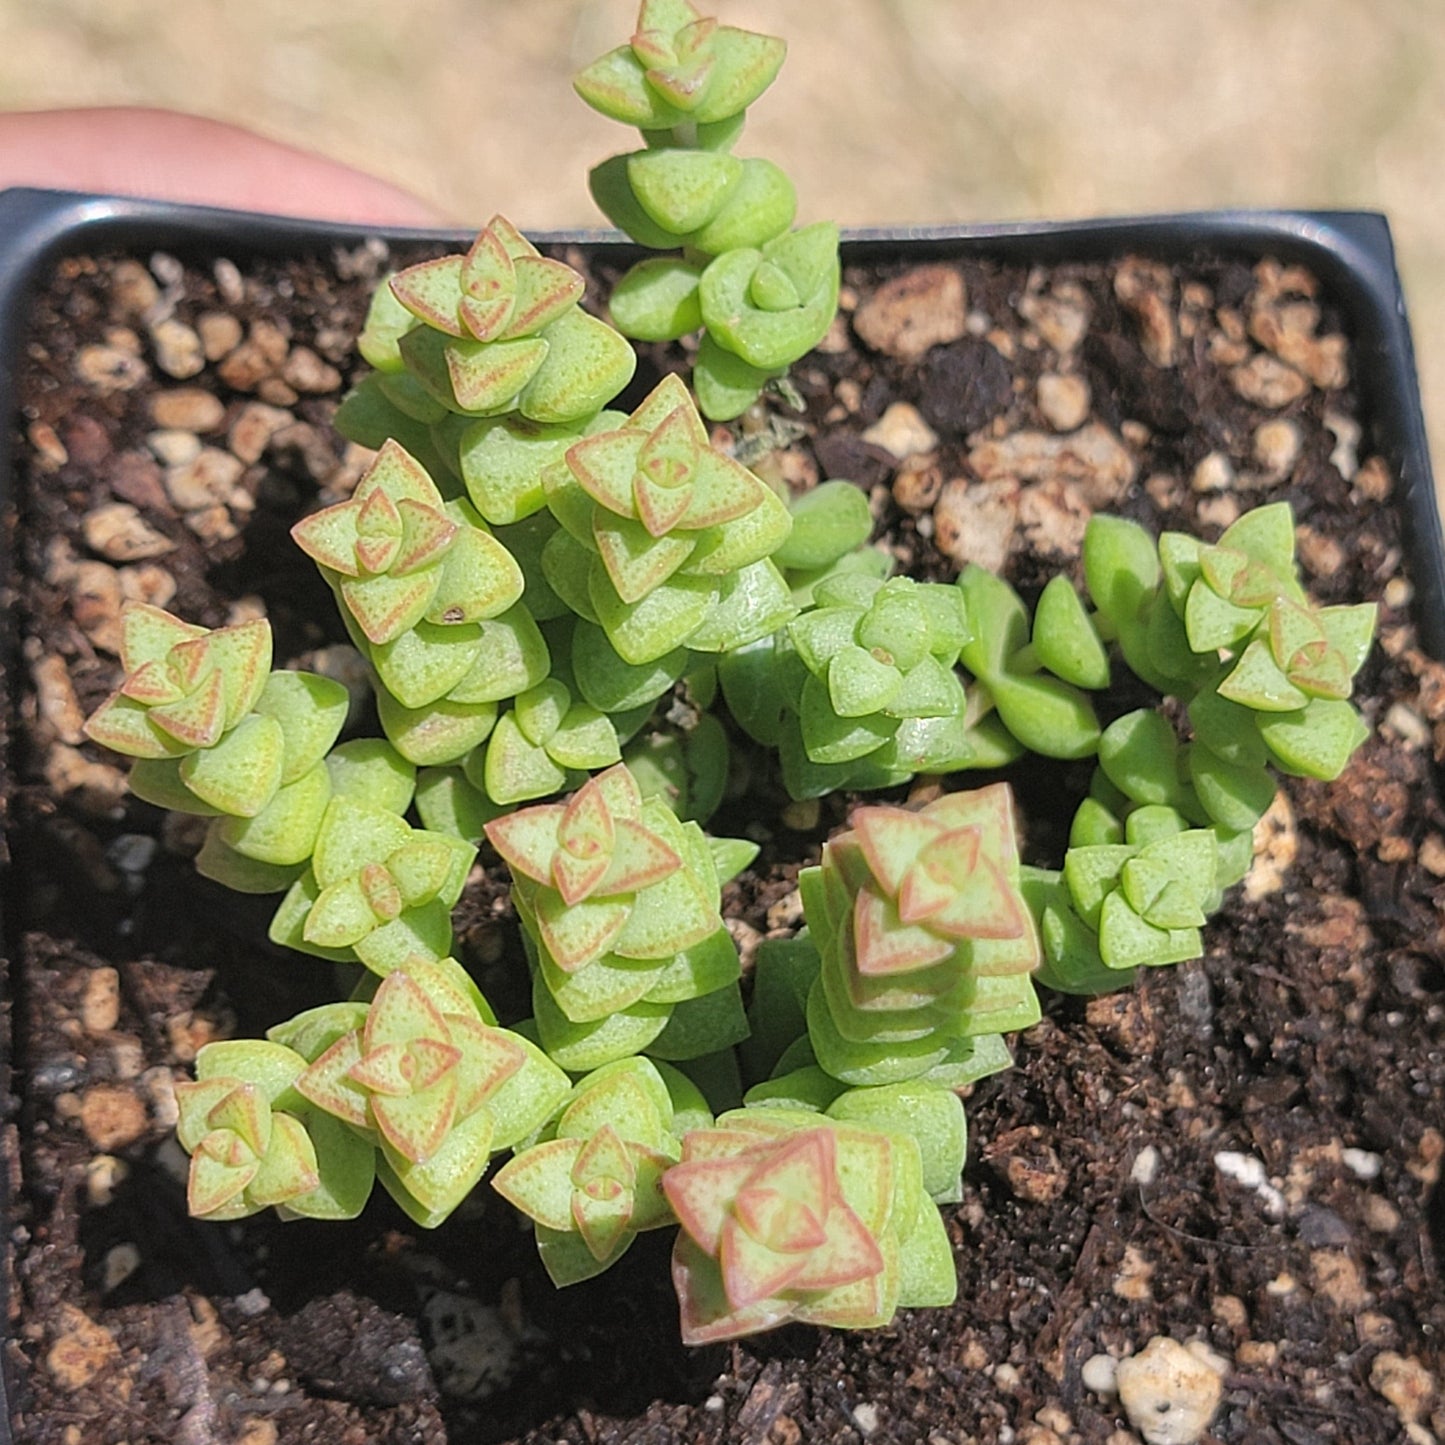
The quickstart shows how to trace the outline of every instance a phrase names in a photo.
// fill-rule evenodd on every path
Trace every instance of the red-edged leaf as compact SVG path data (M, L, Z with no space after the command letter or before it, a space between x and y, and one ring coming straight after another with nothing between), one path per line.
M225 695L224 680L219 672L214 672L194 693L175 702L152 707L148 713L149 721L179 742L196 749L212 747L221 738L225 722Z
M662 537L671 531L687 513L692 500L693 489L690 483L684 483L672 488L664 488L640 471L634 478L634 503L638 519L652 537Z
M490 226L481 232L464 259L460 282L463 294L459 310L466 327L477 340L486 341L498 339L513 315L516 285L514 264L501 239Z
M633 893L662 881L683 866L682 858L664 839L640 822L624 818L616 823L616 836L609 868L602 885L606 894Z
M486 1025L475 1019L460 1015L447 1014L446 1021L452 1041L462 1052L457 1068L459 1090L456 1105L458 1119L467 1118L486 1102L500 1085L520 1071L528 1061L526 1051L518 1041L504 1030Z
M572 905L566 904L557 893L542 891L536 899L537 924L542 939L558 968L571 974L609 950L624 928L631 913L631 901L587 899Z
M372 1049L359 1058L349 1070L348 1077L357 1085L371 1094L394 1097L403 1097L413 1092L412 1076L416 1069L409 1059L407 1046L401 1043L390 1043Z
M796 1303L784 1298L772 1298L743 1309L734 1309L727 1299L716 1263L704 1254L686 1234L679 1232L674 1245L672 1260L672 1279L680 1307L681 1338L688 1346L697 1346L754 1334L783 1324L797 1312Z
M367 1128L369 1123L365 1096L350 1077L350 1071L361 1060L361 1036L359 1031L352 1031L339 1038L314 1061L296 1080L295 1087L302 1096L326 1112L358 1128Z
M371 1112L379 1130L387 1142L406 1158L417 1164L424 1164L435 1155L445 1141L454 1119L457 1091L455 1073L448 1073L432 1088L424 1092L403 1096L373 1095L370 1101Z
M458 255L451 255L420 263L405 269L391 278L390 286L394 295L409 312L428 324L450 335L460 337L466 334L458 316L458 306L462 293L462 277L464 258Z
M505 339L536 334L580 301L585 291L585 283L580 274L562 262L538 256L519 258L516 262L516 300L512 314L503 334Z
M540 884L553 886L552 861L558 847L558 830L565 812L565 805L557 803L527 807L484 824L484 832L489 842L513 871Z
M213 1130L228 1130L242 1139L252 1152L258 1156L264 1154L269 1146L271 1130L271 1113L269 1103L257 1085L245 1083L239 1083L215 1104L207 1114L207 1122Z
M395 1043L407 1044L418 1038L445 1040L450 1036L444 1018L424 989L405 970L397 969L383 979L369 1007L362 1040L363 1052L368 1054L385 1044Z
M705 1253L714 1257L718 1254L723 1227L738 1191L745 1185L757 1160L744 1153L676 1164L662 1176L663 1190L681 1226Z
M605 855L582 860L564 849L560 848L554 854L552 862L552 881L564 902L570 906L581 902L592 894L608 872L610 861Z
M445 553L460 528L444 514L431 506L404 498L398 505L403 531L400 547L391 567L392 575L402 576L430 565Z
M153 706L177 700L184 694L163 662L149 661L125 678L119 690L120 695L149 706Z
M122 614L120 654L123 667L127 673L134 672L149 661L163 662L177 644L206 636L206 629L187 623L158 607L143 602L127 605Z
M889 805L872 805L855 809L850 819L853 835L870 870L888 896L897 898L909 870L922 849L945 832L945 825L924 814Z
M583 860L604 859L610 857L615 839L614 821L604 791L595 778L585 783L567 802L557 829L558 844L575 858Z
M321 566L345 576L355 577L361 575L357 551L358 525L361 504L354 500L315 512L295 523L291 529L291 537L303 551Z
M808 1257L803 1253L786 1254L777 1252L753 1238L735 1218L729 1217L722 1226L718 1257L728 1301L735 1308L743 1308L777 1296L803 1273Z
M576 1139L555 1139L521 1150L492 1178L492 1186L521 1212L542 1226L561 1232L568 1232L573 1227L571 1167L581 1146Z
M835 1134L825 1126L784 1138L770 1149L749 1178L745 1192L750 1196L766 1193L803 1206L819 1221L825 1218L837 1195ZM803 1222L786 1219L785 1214L774 1211L770 1217L784 1233L793 1227L804 1228ZM759 1232L756 1237L773 1248L806 1247L784 1245L781 1233L777 1240Z
M830 1212L826 1221L827 1243L808 1255L804 1269L794 1282L795 1289L821 1290L835 1288L880 1274L886 1265L878 1242L853 1210L841 1199Z
M981 831L976 825L939 833L922 848L905 874L897 895L899 916L906 925L921 922L943 910L969 882L980 863Z
M528 256L535 257L540 254L535 246L504 216L496 213L489 222L487 228L497 236L514 261Z
M929 926L940 933L959 938L1002 939L1018 938L1028 930L1028 922L1022 901L997 863L980 854L973 869L955 883L952 898L929 919Z
M567 466L579 484L593 500L613 514L630 519L636 518L633 482L639 453L647 440L647 433L629 426L582 439L571 446L566 453Z
M226 1157L231 1136L218 1133L203 1140L191 1157L187 1194L188 1210L194 1217L202 1217L220 1208L239 1196L259 1170L259 1161L253 1158L243 1163Z
M411 1063L411 1084L413 1092L420 1092L432 1088L449 1071L457 1066L462 1056L461 1050L454 1044L431 1038L414 1039L406 1048L407 1056Z
M438 586L439 578L436 573L428 571L406 577L394 577L385 574L371 577L343 577L339 585L343 601L369 641L379 646L393 640L421 620Z
M865 887L856 894L852 922L857 971L870 977L910 972L940 962L953 952L954 944L921 927L904 925L890 903L871 888Z

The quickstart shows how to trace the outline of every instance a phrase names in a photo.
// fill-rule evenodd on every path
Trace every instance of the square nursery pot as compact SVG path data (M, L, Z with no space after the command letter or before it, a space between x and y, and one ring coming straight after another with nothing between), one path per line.
M381 1197L353 1224L193 1224L174 1173L172 1080L216 1030L264 1025L327 995L328 966L271 957L237 971L263 944L266 913L192 875L182 833L116 792L117 770L75 730L114 678L114 606L122 585L214 626L236 599L259 597L278 618L278 658L341 640L296 618L294 604L324 595L293 557L285 528L353 463L325 431L329 409L358 364L347 343L386 250L363 230L109 198L14 190L0 197L0 356L4 393L7 958L3 1157L6 1419L23 1442L346 1440L1106 1440L1126 1419L1094 1356L1137 1353L1156 1335L1209 1346L1224 1370L1204 1391L1217 1441L1381 1441L1427 1427L1445 1317L1438 1271L1445 1036L1445 820L1438 774L1445 736L1445 565L1406 319L1386 220L1363 213L1237 213L858 234L844 244L847 317L794 373L808 411L782 458L795 477L846 476L868 488L895 543L941 576L968 555L1004 564L1023 588L1076 561L1081 522L1091 505L1215 535L1241 505L1284 496L1295 504L1306 574L1325 601L1380 600L1380 639L1357 684L1372 736L1336 784L1288 782L1248 880L1211 924L1205 957L1093 1002L1051 995L1043 1023L1015 1040L1016 1067L975 1087L964 1202L947 1208L961 1289L951 1310L905 1312L888 1330L845 1336L796 1327L729 1348L682 1349L658 1236L647 1236L607 1278L555 1295L496 1198L427 1237ZM243 500L179 514L157 460L194 455L192 427ZM1061 840L1047 805L1083 775L1052 769L1013 778L1044 854ZM627 262L633 248L606 238L555 235L545 241L596 274ZM745 900L755 927L788 926L787 869L774 869ZM463 939L483 967L495 965L506 931L473 909ZM96 523L96 508L120 499L138 525L128 541ZM396 252L423 255L458 237L391 236ZM773 831L800 855L810 818ZM811 838L841 822L841 803L824 801ZM185 388L190 398L153 417L152 396Z

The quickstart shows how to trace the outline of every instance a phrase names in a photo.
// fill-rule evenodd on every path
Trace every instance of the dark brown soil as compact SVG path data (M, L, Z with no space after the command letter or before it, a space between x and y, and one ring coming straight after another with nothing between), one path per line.
M9 919L15 1101L3 1143L13 1182L10 1344L18 1439L38 1445L416 1441L716 1442L1099 1442L1132 1440L1116 1401L1084 1388L1080 1368L1092 1354L1137 1352L1155 1335L1207 1342L1230 1366L1209 1440L1268 1445L1390 1441L1445 1422L1401 1393L1392 1353L1441 1378L1445 1031L1445 671L1415 650L1388 474L1375 462L1356 470L1325 423L1358 417L1348 381L1267 410L1239 393L1228 369L1259 350L1234 323L1268 294L1303 301L1310 278L1211 260L1151 280L1180 330L1172 364L1150 360L1150 312L1112 264L1040 271L960 262L975 325L911 363L868 348L845 326L793 376L806 405L804 436L762 464L798 483L844 474L870 490L883 534L920 576L957 570L933 545L947 519L905 488L960 478L979 488L979 443L1045 426L1035 383L1055 368L1088 380L1096 422L1139 463L1115 507L1150 523L1219 533L1236 495L1191 488L1195 465L1219 451L1247 481L1260 423L1286 417L1301 443L1287 475L1256 496L1294 503L1312 588L1324 601L1383 600L1381 642L1359 680L1372 737L1337 784L1292 783L1273 854L1292 866L1249 901L1239 889L1207 931L1207 958L1147 976L1136 991L1090 1002L1050 996L1043 1023L1015 1040L1017 1068L976 1087L964 1201L947 1209L961 1286L952 1310L905 1312L887 1330L848 1335L793 1328L727 1348L678 1345L662 1235L647 1236L603 1280L555 1293L508 1209L487 1189L435 1235L420 1233L381 1194L354 1224L190 1222L168 1132L174 1080L209 1036L264 1027L343 988L324 963L281 954L264 941L272 901L231 896L190 871L193 832L116 793L110 760L66 731L113 686L118 663L103 641L116 578L87 542L85 519L118 495L175 546L153 562L174 581L173 611L219 625L239 598L260 599L276 630L278 663L342 639L323 586L284 534L298 513L356 480L327 425L336 391L296 395L213 362L191 381L226 406L215 447L257 390L289 408L292 423L244 473L236 536L205 544L172 504L148 447L153 393L178 386L157 369L144 318L126 310L135 272L105 259L65 261L38 301L19 380L16 616L25 645L10 678ZM153 263L182 322L216 311L276 324L344 372L376 256L246 268L242 296L204 260ZM845 813L841 798L782 818L763 767L716 827L748 826L765 846L758 872L729 890L730 907L758 932L788 930L790 878ZM1098 479L1084 471L1016 487L1007 572L1025 590L1077 560L1077 522ZM458 917L459 948L503 1013L517 1005L519 957L499 882L472 888ZM1015 769L1034 861L1057 859L1062 798L1083 790L1087 768ZM912 475L864 432L896 400L910 401L939 435L935 460ZM84 346L135 342L149 374L135 389L107 391L76 377ZM1027 298L1085 297L1089 331L1061 353ZM1241 1186L1215 1164L1225 1150L1262 1160L1276 1196ZM855 274L849 303L865 301L886 275ZM1318 335L1338 331L1336 310L1321 296ZM120 1006L106 1015L107 969L117 970ZM493 1355L481 1358L477 1320L490 1327ZM44 660L61 659L71 702Z

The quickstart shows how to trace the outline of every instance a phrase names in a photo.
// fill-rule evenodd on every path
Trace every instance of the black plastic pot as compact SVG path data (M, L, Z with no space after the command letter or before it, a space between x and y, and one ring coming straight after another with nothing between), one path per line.
M1361 212L1230 212L1052 224L1031 223L855 232L844 242L845 263L985 256L1016 264L1103 259L1135 252L1171 262L1203 253L1251 262L1266 256L1302 264L1319 277L1342 312L1352 338L1356 379L1371 426L1370 447L1384 458L1394 474L1421 641L1434 656L1445 657L1445 550L1426 443L1412 345L1389 227L1383 215ZM85 252L128 251L144 257L157 249L192 257L326 253L376 233L368 229L140 200L33 190L0 193L0 394L8 419L0 434L0 497L9 514L15 371L30 287L60 256ZM584 242L605 258L626 261L637 249L611 235L573 232L538 235L539 242ZM11 1112L8 1015L0 1012L0 1110ZM15 678L16 639L9 612L0 612L8 677ZM386 238L398 243L458 242L454 233L393 232ZM0 1167L0 1222L8 1218L8 1171ZM0 1445L11 1445L9 1404L0 1413ZM6 1317L5 1272L0 1270L0 1318ZM9 548L10 527L0 529L0 548ZM0 1372L0 1405L9 1397ZM0 557L6 577L12 558Z

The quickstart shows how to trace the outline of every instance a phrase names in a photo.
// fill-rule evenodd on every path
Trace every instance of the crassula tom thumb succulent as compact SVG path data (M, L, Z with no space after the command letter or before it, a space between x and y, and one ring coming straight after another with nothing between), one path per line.
M404 264L377 287L359 345L367 365L336 421L376 453L350 496L326 495L291 531L330 589L371 698L278 661L266 620L207 629L148 605L125 611L115 688L87 722L89 738L131 759L131 791L144 802L193 816L197 870L234 891L276 895L268 939L342 996L273 1026L265 1039L209 1043L176 1093L192 1213L222 1222L274 1207L284 1218L353 1219L377 1182L418 1225L476 1228L466 1201L485 1180L528 1221L550 1279L567 1287L607 1272L644 1236L668 1230L684 1341L697 1346L787 1324L881 1328L899 1307L949 1305L957 1289L946 1209L964 1196L967 1091L1010 1065L1046 989L1094 995L1205 951L1209 918L1251 863L1254 831L1283 773L1334 780L1366 733L1349 693L1372 645L1373 607L1317 604L1296 567L1294 515L1282 502L1247 512L1212 541L1094 514L1083 541L1083 588L1061 573L1033 591L978 567L894 577L896 535L869 546L881 497L840 476L790 492L781 467L743 464L804 424L765 414L783 375L832 325L841 274L834 225L795 226L794 187L772 162L733 155L746 113L780 70L783 42L715 22L685 0L644 0L634 33L577 77L586 102L642 132L642 146L595 169L592 190L608 216L656 255L629 269L610 291L612 323L646 342L700 340L642 356L587 308L590 281L495 216L466 250ZM1056 829L1021 823L1014 788L1065 808Z

